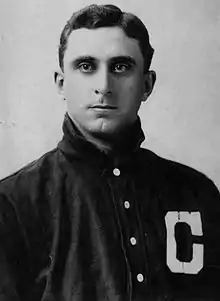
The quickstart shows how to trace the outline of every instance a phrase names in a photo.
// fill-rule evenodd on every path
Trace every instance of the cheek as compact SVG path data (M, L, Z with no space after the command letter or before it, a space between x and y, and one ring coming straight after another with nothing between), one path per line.
M120 96L121 100L123 103L123 110L133 116L136 116L138 111L140 107L142 96L142 89L141 80L136 78L134 80L134 78L131 80L127 80L125 85L123 85L123 88L121 88Z
M67 79L65 83L64 90L65 96L67 100L71 100L75 102L80 102L84 100L82 99L85 99L88 93L88 89L86 87L86 83L78 77L72 76L72 77Z
M143 76L137 72L135 72L135 73L129 76L122 79L121 78L120 85L124 86L127 90L132 91L137 91L141 89L143 81Z
M127 96L125 97L131 101L137 101L141 98L142 92L142 88L141 81L136 78L129 78L124 81L124 82L119 84L118 90L121 95L122 96L120 97Z

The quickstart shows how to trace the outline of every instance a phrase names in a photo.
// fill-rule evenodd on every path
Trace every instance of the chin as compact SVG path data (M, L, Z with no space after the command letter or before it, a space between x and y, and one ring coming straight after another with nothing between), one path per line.
M109 120L99 120L89 125L89 131L95 134L100 135L110 135L115 134L119 132L123 126L121 123L116 122Z

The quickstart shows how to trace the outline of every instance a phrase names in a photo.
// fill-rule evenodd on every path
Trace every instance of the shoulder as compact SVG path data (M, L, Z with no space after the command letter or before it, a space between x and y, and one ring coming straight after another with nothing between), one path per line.
M159 156L153 152L147 149L141 148L140 155L139 159L142 166L146 165L146 171L147 169L147 164L152 175L152 176L165 185L169 185L176 188L181 189L183 186L185 190L186 189L204 191L206 190L210 192L215 194L219 194L218 190L213 181L209 178L203 173L191 167L178 162L173 161Z
M18 189L22 190L26 187L29 187L29 191L33 185L36 186L38 182L44 178L46 178L55 170L58 163L59 150L56 148L44 154L39 158L31 162L12 174L0 180L0 195L3 193L8 193L10 194Z

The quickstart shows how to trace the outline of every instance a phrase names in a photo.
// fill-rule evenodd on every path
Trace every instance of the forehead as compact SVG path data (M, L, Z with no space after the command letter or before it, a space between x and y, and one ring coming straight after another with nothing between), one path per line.
M64 62L71 61L78 57L83 56L91 56L97 59L102 60L107 60L113 57L118 56L130 56L134 58L137 63L143 64L143 57L137 40L132 38L127 37L123 30L119 27L102 27L104 28L90 29L82 28L72 31L68 39L67 47L65 53L64 58Z

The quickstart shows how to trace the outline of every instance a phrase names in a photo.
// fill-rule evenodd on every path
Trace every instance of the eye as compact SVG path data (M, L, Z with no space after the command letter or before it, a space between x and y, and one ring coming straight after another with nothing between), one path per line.
M123 73L129 70L130 70L131 66L131 65L124 63L118 63L114 65L113 68L113 72L118 73Z
M84 73L90 73L94 71L95 70L95 66L93 64L86 62L84 62L80 64L79 63L78 68L79 70Z

